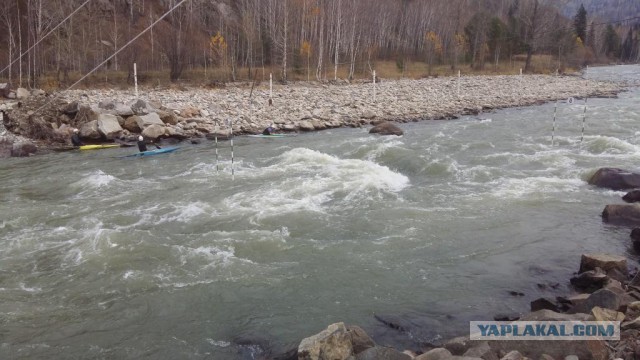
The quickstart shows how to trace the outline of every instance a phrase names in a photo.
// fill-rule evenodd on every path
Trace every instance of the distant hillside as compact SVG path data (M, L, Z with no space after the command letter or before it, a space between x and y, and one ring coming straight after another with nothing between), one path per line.
M586 10L587 10L589 22L595 18L598 18L604 21L616 21L636 16L640 16L640 0L555 0L551 2L558 6L563 14L570 18L574 17L581 4L584 4ZM635 20L634 23L640 23L640 20Z

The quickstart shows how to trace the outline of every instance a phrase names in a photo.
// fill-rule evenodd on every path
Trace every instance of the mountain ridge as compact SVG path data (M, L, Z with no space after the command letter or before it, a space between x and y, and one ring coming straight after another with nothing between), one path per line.
M552 2L566 17L573 18L577 12L581 4L585 7L587 14L588 22L596 21L607 22L616 22L633 17L633 15L640 16L640 1L620 0L556 0ZM629 25L633 23L640 23L640 19L636 19L628 24L621 25Z

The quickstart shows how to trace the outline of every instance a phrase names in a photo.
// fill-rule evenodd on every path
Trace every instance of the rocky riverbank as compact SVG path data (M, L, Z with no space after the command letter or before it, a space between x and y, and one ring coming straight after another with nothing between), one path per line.
M524 75L520 76L474 76L458 78L434 78L415 80L381 80L377 83L349 83L344 81L331 83L298 83L287 85L274 85L271 90L268 84L234 84L214 89L171 88L155 89L140 89L137 97L132 89L122 90L71 90L48 95L41 92L15 91L13 100L5 100L0 107L5 113L4 125L12 134L31 139L42 150L68 143L69 131L78 127L84 140L95 143L119 139L130 140L139 133L154 141L171 138L179 140L204 138L213 134L228 136L232 128L235 135L258 133L272 123L278 132L310 131L349 126L358 127L387 120L401 122L437 119L452 119L464 114L473 114L494 109L529 105L573 97L612 97L624 89L624 85L588 80L575 76Z
M636 261L619 254L583 254L575 257L580 266L572 278L566 281L570 292L562 296L544 297L531 301L529 312L519 314L487 316L484 321L502 321L506 324L515 321L611 321L620 323L620 340L596 340L472 340L468 334L436 343L416 343L413 349L397 349L379 345L360 326L341 323L331 324L321 332L301 340L297 348L273 357L278 359L323 360L351 359L358 360L380 359L409 360L507 360L537 359L544 360L563 359L567 360L590 359L599 360L618 359L631 360L640 357L640 276ZM601 168L589 180L590 185L613 190L632 190L621 199L633 203L640 201L640 174L614 168ZM640 208L636 205L608 204L602 213L603 221L613 224L624 224L633 228L630 235L635 252L640 251ZM375 317L391 330L411 338L412 321L395 320L389 321ZM548 285L537 284L542 289ZM556 288L562 284L556 284L550 286ZM514 296L525 295L514 292Z

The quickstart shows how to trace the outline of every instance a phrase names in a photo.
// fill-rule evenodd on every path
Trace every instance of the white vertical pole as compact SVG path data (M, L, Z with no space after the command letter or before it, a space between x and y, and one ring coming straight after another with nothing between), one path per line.
M138 98L138 91L137 74L137 67L135 62L133 65L134 72L134 76L135 92L135 96L137 100Z
M218 136L217 138L218 133L219 125L217 130L216 128L215 137L215 152L216 168L217 173L219 170L219 163L218 144Z
M457 91L457 95L458 99L460 96L461 76L461 72L459 69L458 74Z
M551 146L555 145L554 144L554 136L556 125L556 118L558 101L556 100L555 106L554 107L553 124L552 131Z
M521 67L520 70L520 76L522 76L523 72Z
M229 120L230 128L230 132L231 152L231 166L232 180L234 180L234 152L233 137L233 133L232 124L233 124L232 120Z
M269 99L272 100L272 73L270 73L270 86L269 84L270 88Z
M582 126L581 143L582 143L584 136L585 124L586 120L587 102L587 97L585 97L584 107L583 118Z
M376 72L377 71L373 70L373 101L375 104L376 100Z

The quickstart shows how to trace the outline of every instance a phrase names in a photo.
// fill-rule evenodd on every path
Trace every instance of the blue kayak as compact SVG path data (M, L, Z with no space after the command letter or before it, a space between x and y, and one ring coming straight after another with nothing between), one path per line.
M162 148L158 149L145 151L123 156L123 158L134 157L148 156L161 154L166 153L170 153L180 148L178 147L165 147L167 148Z

